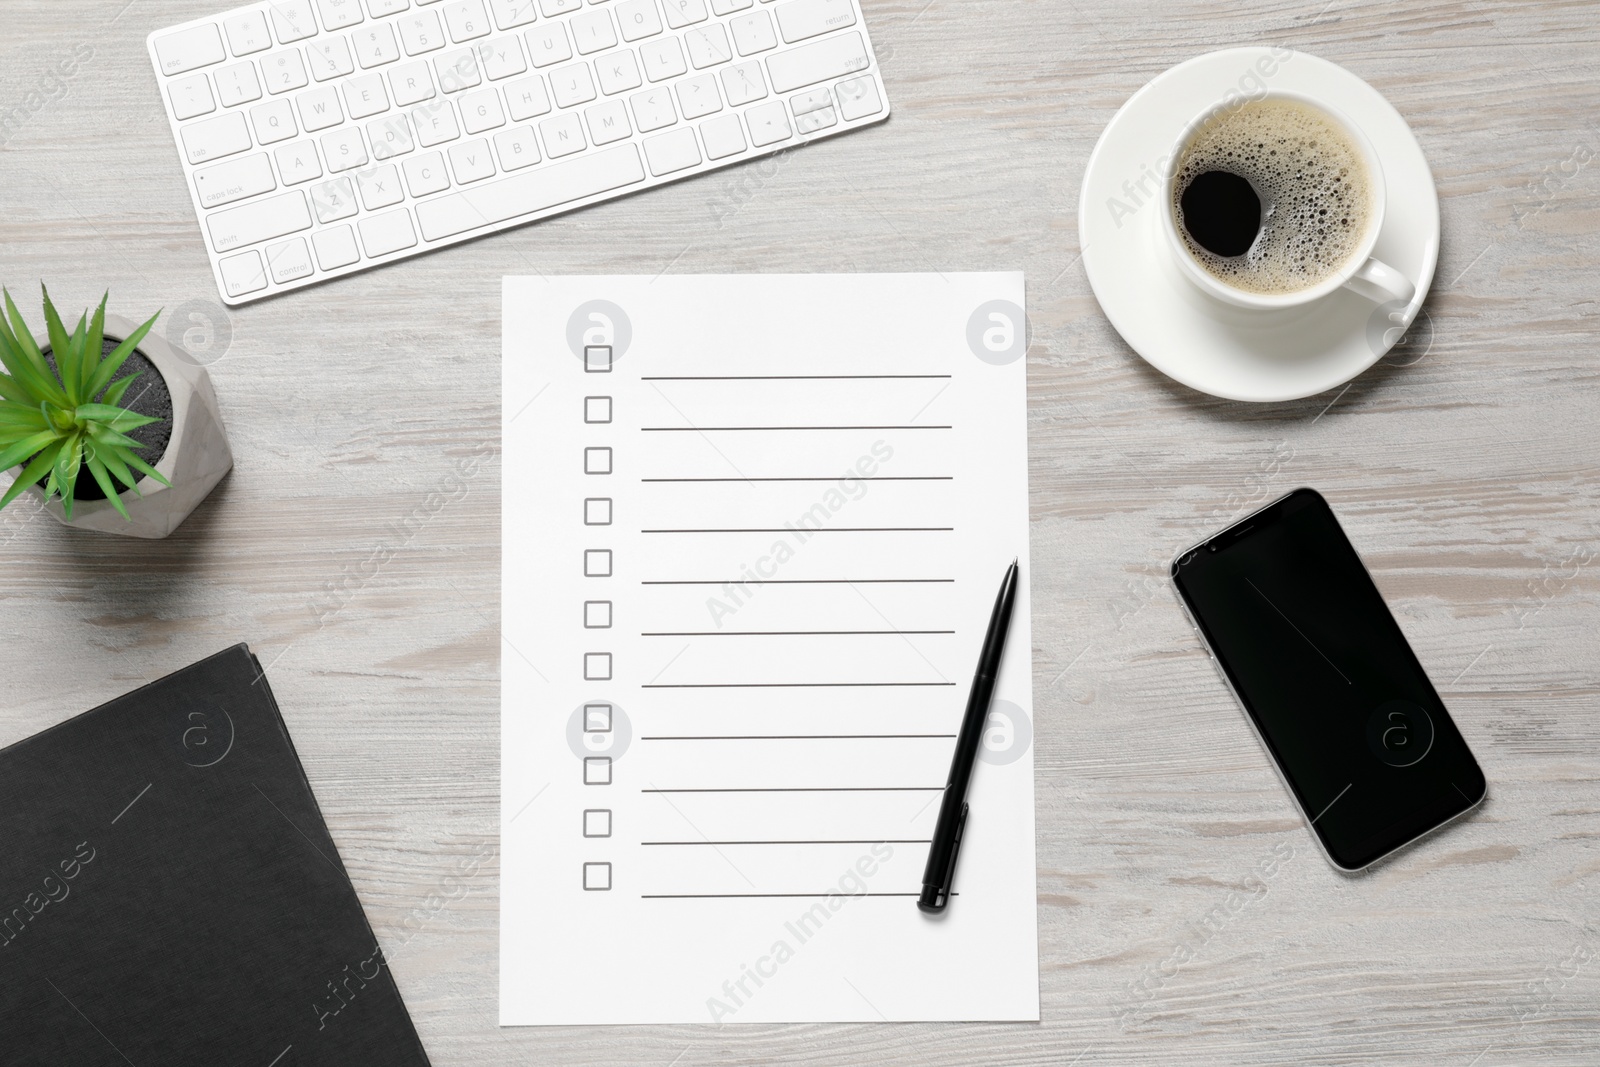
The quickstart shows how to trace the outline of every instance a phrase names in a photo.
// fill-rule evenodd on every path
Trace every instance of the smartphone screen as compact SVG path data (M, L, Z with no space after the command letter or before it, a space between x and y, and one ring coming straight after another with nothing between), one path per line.
M1173 579L1195 622L1333 863L1346 870L1358 870L1479 803L1486 791L1485 777L1326 501L1314 490L1300 488L1182 555L1172 566Z

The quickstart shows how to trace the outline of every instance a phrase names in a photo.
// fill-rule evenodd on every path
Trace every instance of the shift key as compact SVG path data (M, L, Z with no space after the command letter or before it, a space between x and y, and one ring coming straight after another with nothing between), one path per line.
M214 212L207 219L214 249L220 253L311 228L312 220L303 192L295 190L290 192L243 206Z
M867 69L871 63L859 32L850 32L831 37L772 56L766 61L774 92L781 94L828 79Z

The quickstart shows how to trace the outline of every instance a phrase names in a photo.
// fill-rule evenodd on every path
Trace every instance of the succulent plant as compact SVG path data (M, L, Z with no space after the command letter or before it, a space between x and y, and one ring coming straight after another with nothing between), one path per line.
M111 381L154 324L159 311L108 354L103 354L106 296L91 319L86 313L69 336L45 289L42 301L54 368L40 350L8 292L2 289L6 315L0 315L0 361L8 373L0 374L0 471L27 462L0 500L0 509L45 477L45 497L60 496L66 517L71 518L77 481L85 466L118 512L129 517L113 479L138 494L136 471L170 486L169 481L135 453L146 446L125 433L160 420L122 408L122 399L139 373Z

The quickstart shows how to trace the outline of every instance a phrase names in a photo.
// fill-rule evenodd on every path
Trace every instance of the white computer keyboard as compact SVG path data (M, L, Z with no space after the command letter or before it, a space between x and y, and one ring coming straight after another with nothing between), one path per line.
M235 306L884 120L890 106L856 0L268 0L150 34L148 46L223 300Z

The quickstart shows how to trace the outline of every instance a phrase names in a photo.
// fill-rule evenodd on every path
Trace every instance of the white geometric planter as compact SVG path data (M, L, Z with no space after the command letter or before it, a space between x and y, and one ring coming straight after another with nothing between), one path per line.
M163 456L153 466L173 484L169 487L145 475L137 484L141 496L127 490L120 496L130 518L124 519L109 500L75 500L72 518L68 520L59 497L51 499L46 509L65 525L133 537L159 540L171 534L231 469L233 460L207 369L152 331L140 342L138 349L161 373L172 399L172 432ZM132 335L140 324L107 313L104 331L106 337L122 339ZM42 495L42 484L29 490ZM37 338L42 349L49 339Z

